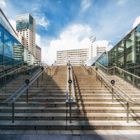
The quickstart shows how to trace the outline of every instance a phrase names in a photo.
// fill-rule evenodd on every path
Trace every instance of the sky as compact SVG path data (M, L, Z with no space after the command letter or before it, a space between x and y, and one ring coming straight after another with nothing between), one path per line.
M97 37L94 46L101 45L105 45L109 47L113 46L133 28L135 27L140 20L140 0L0 0L0 7L6 15L13 26L15 27L15 21L16 15L25 13L29 13L35 18L36 22L36 42L42 49L42 61L52 65L56 59L56 50L62 50L82 48L87 48L91 46L91 36Z

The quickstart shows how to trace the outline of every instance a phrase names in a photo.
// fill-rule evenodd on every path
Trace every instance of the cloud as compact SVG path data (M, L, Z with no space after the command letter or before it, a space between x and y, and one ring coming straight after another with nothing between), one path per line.
M6 6L6 0L0 0L0 8L5 8Z
M52 39L49 43L49 45L47 42L44 38L43 42L42 39L40 45L42 45L42 58L46 63L51 64L56 60L56 52L59 50L66 50L73 49L88 48L90 45L90 40L89 38L92 32L91 28L89 26L85 25L77 24L72 24L74 25L70 25L67 27L62 31L57 39ZM37 38L39 38L38 36ZM48 46L46 45L48 44Z
M138 16L135 20L132 27L135 28L139 23L140 25L140 16Z
M118 0L117 3L118 5L122 5L126 3L128 1L126 0Z
M14 29L16 30L16 21L13 19L9 19L9 21Z
M36 24L37 24L43 27L47 30L47 29L50 24L49 20L44 16L40 16L37 15L33 17L36 19Z
M91 0L81 0L81 11L84 12L91 6Z
M62 50L78 49L85 48L90 48L91 44L90 37L93 32L91 28L89 26L80 24L72 24L74 25L70 25L67 27L60 33L59 38L50 40L49 44L44 38L42 41L42 39L38 34L37 37L38 43L39 41L42 48L42 60L48 64L51 64L55 62L56 58L56 52ZM96 47L99 46L109 46L109 42L105 40L101 40L99 41L95 41L93 49L93 55L96 56ZM41 42L40 43L40 38L41 38Z

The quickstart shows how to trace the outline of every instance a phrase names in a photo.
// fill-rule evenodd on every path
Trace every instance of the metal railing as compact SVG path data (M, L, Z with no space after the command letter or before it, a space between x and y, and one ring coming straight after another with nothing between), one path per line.
M8 72L2 73L4 74L0 76L0 87L4 86L6 89L6 86L7 82L8 82L16 77L20 74L22 73L25 74L25 73L29 75L32 73L34 73L32 72L36 70L41 66L31 67L27 66L23 66L12 70Z
M3 73L0 77L0 79L6 76L20 71L21 69L26 68L28 67L26 66L22 66L22 67L15 69L9 72L3 72Z
M104 75L100 72L99 73L98 69L95 69L91 67L89 68L92 69L96 74L96 79L97 79L101 81L101 85L102 85L104 84L106 88L109 88L107 89L111 92L112 96L112 103L115 97L117 101L118 97L120 99L119 101L120 103L121 105L121 102L122 102L126 105L126 112L127 122L129 122L130 108L131 106L136 105L140 106L140 103L133 99L128 95L121 89L115 85L111 83L109 79Z
M70 63L67 65L67 78L66 93L66 99L65 103L66 101L66 106L69 107L69 112L70 124L72 122L71 118L72 114L72 106L76 104L75 95L74 80L73 68L72 67ZM67 120L67 111L66 113L66 122Z
M28 104L28 100L29 88L36 80L37 82L37 88L39 84L39 79L42 74L42 80L43 78L43 73L44 69L43 67L35 73L30 79L26 79L24 84L20 87L13 93L11 93L13 94L1 103L0 104L11 104L12 108L12 123L14 123L15 119L15 104L17 100L18 99L19 99L21 95L25 94L26 91L26 101Z
M18 63L15 65L7 65L9 66L4 65L0 65L0 76L4 74L14 70L15 69L17 69L21 67L26 66L22 63Z
M100 68L102 69L100 70L102 70L108 74L115 75L116 75L122 78L126 81L132 84L134 85L132 86L135 86L139 88L140 88L140 77L125 70L116 66L114 66L110 68L108 68L97 62L96 61L96 66Z

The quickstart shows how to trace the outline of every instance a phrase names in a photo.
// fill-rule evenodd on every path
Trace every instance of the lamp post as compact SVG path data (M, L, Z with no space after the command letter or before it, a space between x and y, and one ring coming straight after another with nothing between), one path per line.
M90 49L91 53L91 57L89 58L92 58L93 54L93 44L96 40L96 37L93 35L92 34L89 38L91 43L91 48Z

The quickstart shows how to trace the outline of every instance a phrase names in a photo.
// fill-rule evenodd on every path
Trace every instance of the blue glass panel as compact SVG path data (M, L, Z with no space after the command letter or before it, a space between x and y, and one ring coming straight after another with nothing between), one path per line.
M138 25L136 29L137 32L140 32L140 25Z
M11 36L6 32L4 34L4 56L11 57L12 59L13 55L13 41Z

